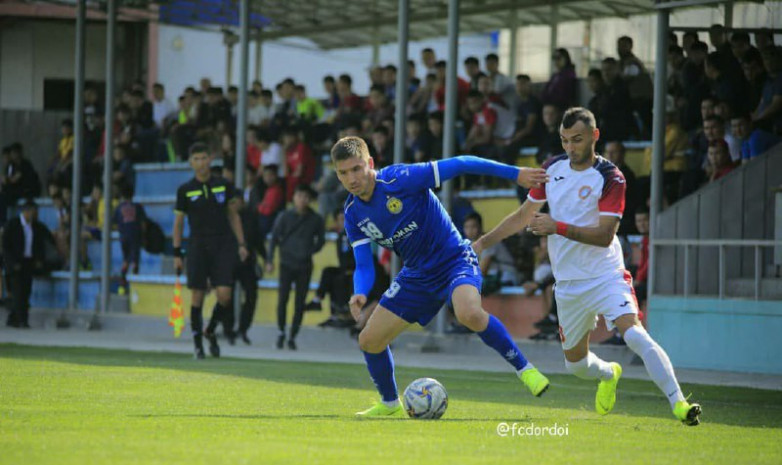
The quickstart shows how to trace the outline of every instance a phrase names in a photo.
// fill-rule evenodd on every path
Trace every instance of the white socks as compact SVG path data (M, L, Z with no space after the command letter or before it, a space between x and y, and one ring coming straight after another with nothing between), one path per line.
M516 373L518 377L521 377L522 373L530 369L531 369L535 368L533 364L531 362L527 362L527 363L522 369L518 370L516 370Z
M566 359L565 364L568 371L578 377L584 379L598 379L607 380L612 378L614 373L610 363L603 360L590 351L587 356L576 362L571 362Z
M392 401L387 401L381 400L382 403L386 406L390 408L395 408L400 405L400 403L399 399L396 399Z
M654 341L643 327L637 326L633 326L625 332L624 339L628 347L636 353L643 361L650 377L658 387L667 396L672 409L677 401L684 401L685 399L675 376L671 362L665 351Z

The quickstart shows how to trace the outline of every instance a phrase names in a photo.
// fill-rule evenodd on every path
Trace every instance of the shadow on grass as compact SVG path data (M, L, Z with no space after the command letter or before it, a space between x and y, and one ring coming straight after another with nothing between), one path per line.
M190 355L161 352L141 352L105 349L27 346L12 344L0 344L0 357L76 364L99 367L103 366L170 369L196 373L232 376L276 382L365 391L373 387L365 368L356 364L322 363L226 358L218 360L194 361ZM513 374L419 368L397 368L397 380L401 389L412 379L424 376L438 378L447 388L451 399L528 407L532 409L541 407L562 410L562 415L571 415L570 408L589 415L594 404L595 384L566 375L551 375L552 387L542 398L532 398ZM701 403L704 409L703 422L737 426L782 428L782 392L743 388L687 384L681 387L685 393L692 393L692 399ZM623 379L619 384L617 412L634 417L653 417L673 419L663 396L650 381ZM510 421L507 419L477 419L471 420L454 418L449 421ZM252 419L265 417L249 415L235 417ZM291 415L286 418L306 418L311 417ZM331 418L325 415L313 418Z
M241 415L219 414L131 414L133 415L125 415L129 418L215 418L259 420L298 420L302 419L319 420L330 420L339 419L347 421L367 422L402 421L412 421L405 418L379 418L375 419L359 418L352 415L338 415L334 414L314 415L310 414L270 415ZM543 420L543 418L537 418L525 417L520 419L504 418L449 418L447 417L436 420L440 422L468 423L473 422L479 423L490 422L488 423L499 422L525 424L531 424L538 420ZM417 420L415 421L427 422L427 420Z

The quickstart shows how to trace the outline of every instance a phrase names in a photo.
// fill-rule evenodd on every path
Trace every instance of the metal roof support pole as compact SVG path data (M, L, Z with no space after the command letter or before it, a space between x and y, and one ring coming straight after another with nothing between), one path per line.
M458 45L459 23L459 0L448 0L448 52L446 72L445 111L444 119L443 150L443 158L449 158L454 155L457 149L455 145L456 133L458 70ZM444 183L441 197L446 211L451 212L453 192L453 181ZM444 335L446 323L446 310L442 309L436 317L433 335ZM429 339L422 347L422 351L435 352L441 351L434 337Z
M249 58L249 4L250 0L240 0L240 69L237 112L236 119L236 140L235 155L234 182L240 196L244 199L245 175L246 143L247 121L248 93ZM235 286L233 294L233 309L234 315L239 315L241 310L241 299L240 286ZM259 36L256 50L257 54L261 47L261 40ZM259 74L258 62L256 62L256 79ZM233 332L233 327L228 330ZM248 251L252 245L248 245Z
M262 70L263 48L263 40L261 34L261 28L259 28L258 31L255 49L255 72L254 79L257 81L261 81Z
M380 37L378 28L377 27L373 30L372 37L372 57L371 62L373 67L378 66L380 62Z
M111 253L112 249L111 226L112 211L111 207L113 195L112 190L113 157L114 135L112 130L106 130L105 135L105 143L103 175L103 198L105 214L102 227L102 240L100 309L104 314L109 311L110 297ZM106 58L105 128L113 127L114 116L115 72L116 8L117 0L107 0ZM91 323L91 329L99 329L100 325L96 314Z
M660 8L657 13L657 36L655 61L653 115L652 153L651 180L650 236L649 259L648 292L651 298L655 292L655 284L656 270L655 266L657 250L654 245L659 233L658 216L661 211L663 188L663 165L665 145L665 125L667 85L666 79L667 71L667 50L668 44L669 10Z
M734 8L733 1L729 1L724 4L724 22L725 22L724 26L729 29L733 27Z
M554 54L555 50L557 49L558 37L559 9L559 5L555 3L551 7L550 34L550 52L548 56L549 58L549 75L554 74L554 64L551 58Z
M73 311L78 309L78 295L80 252L80 241L81 219L80 215L82 168L82 159L84 155L84 101L83 96L85 80L85 45L86 23L86 0L77 0L76 11L75 73L74 91L74 149L72 183L72 192L70 218L70 280L68 309Z
M409 25L408 21L409 7L409 0L398 0L398 55L395 98L395 120L394 143L394 164L403 163L405 151L408 94L409 88L408 47L409 37ZM398 274L400 267L400 261L398 256L392 255L392 278ZM377 31L374 36L377 38Z
M511 11L510 30L509 66L507 74L515 83L515 76L518 72L518 57L517 59L518 51L518 32L519 26L517 8Z
M223 42L226 47L226 75L225 90L232 85L232 74L233 52L233 46L237 43L238 39L234 33L230 31L226 30L224 33Z

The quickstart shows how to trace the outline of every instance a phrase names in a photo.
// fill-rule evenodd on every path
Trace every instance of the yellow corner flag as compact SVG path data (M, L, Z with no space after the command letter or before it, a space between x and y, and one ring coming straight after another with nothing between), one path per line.
M185 325L182 303L182 286L178 276L177 277L175 283L173 300L171 304L169 318L169 325L174 328L174 336L179 338Z

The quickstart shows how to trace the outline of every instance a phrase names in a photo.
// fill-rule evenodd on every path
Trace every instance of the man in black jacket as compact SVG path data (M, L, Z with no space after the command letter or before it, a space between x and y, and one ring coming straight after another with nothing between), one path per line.
M296 350L295 339L301 325L308 290L313 269L312 256L323 247L325 240L325 230L323 218L308 206L316 197L315 193L307 184L301 184L296 187L293 199L294 207L279 215L273 228L267 256L266 267L267 272L272 272L275 248L280 247L280 264L278 306L277 310L279 334L276 345L279 350L283 347L285 340L286 310L291 284L295 283L296 289L294 318L288 340L289 349Z
M51 235L47 228L37 220L37 205L32 201L28 201L23 205L21 214L9 220L5 227L2 244L8 282L12 305L6 324L8 327L29 328L29 303L32 287L33 274L43 271L44 265L46 241L51 239Z

